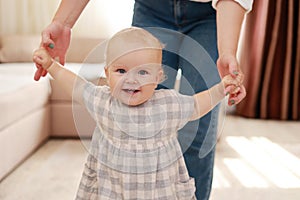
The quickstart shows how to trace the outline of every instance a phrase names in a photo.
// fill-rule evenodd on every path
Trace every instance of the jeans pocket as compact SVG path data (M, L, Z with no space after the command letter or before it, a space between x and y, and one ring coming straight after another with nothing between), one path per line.
M195 182L193 178L190 178L188 181L184 182L179 182L175 183L176 195L177 199L180 200L188 200L195 199Z

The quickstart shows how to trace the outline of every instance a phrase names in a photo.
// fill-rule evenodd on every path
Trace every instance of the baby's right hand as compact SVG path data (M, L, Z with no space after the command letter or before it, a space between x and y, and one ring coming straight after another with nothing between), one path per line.
M41 67L46 70L52 65L53 61L53 60L47 51L47 50L42 47L38 49L33 53L33 62L35 62L37 66Z

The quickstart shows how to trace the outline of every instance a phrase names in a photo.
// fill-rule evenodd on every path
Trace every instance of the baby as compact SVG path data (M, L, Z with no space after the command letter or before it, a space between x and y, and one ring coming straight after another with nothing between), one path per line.
M195 190L194 181L188 174L177 137L177 131L183 127L187 122L200 118L211 110L225 97L227 93L234 94L238 92L241 77L225 76L220 83L207 90L191 96L182 95L174 90L168 89L155 90L157 86L165 77L161 64L163 46L158 39L144 29L132 27L123 30L114 35L108 42L106 52L106 63L105 70L108 86L96 86L64 68L57 62L53 60L45 49L41 48L34 52L33 61L39 66L48 71L53 78L60 84L63 89L77 101L83 103L96 122L96 126L93 136L89 155L86 162L76 199L149 199L195 199Z

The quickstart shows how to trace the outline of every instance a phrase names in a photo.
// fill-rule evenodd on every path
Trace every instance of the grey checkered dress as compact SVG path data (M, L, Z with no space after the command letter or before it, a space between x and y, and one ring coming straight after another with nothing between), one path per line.
M110 95L110 89L106 86L95 86L88 82L84 90L84 101L89 112L95 120L97 125L94 132L87 162L85 166L76 199L79 200L97 199L106 200L117 200L121 199L132 200L136 199L141 200L188 200L195 199L194 194L195 190L194 179L190 178L185 165L180 146L177 139L177 131L185 125L192 114L194 109L194 102L193 97L181 95L173 90L159 90L155 92L152 98L143 104L138 106L126 106Z

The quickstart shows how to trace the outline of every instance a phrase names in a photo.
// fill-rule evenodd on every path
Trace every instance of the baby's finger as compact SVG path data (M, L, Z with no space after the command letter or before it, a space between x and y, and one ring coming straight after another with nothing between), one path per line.
M34 62L39 65L42 65L43 61L41 57L36 55L34 55L33 58L33 62ZM38 67L38 66L37 65L37 67Z
M226 87L224 91L224 93L225 95L232 94L232 90L233 92L237 87L234 85L230 85Z
M35 61L35 65L38 71L39 68L42 68L42 65L41 65L36 62Z
M223 79L224 84L225 86L229 85L233 85L238 86L241 84L239 79L235 78L232 78L229 74L227 77L226 75Z
M236 87L232 90L231 90L230 94L236 94L240 91L240 87Z

